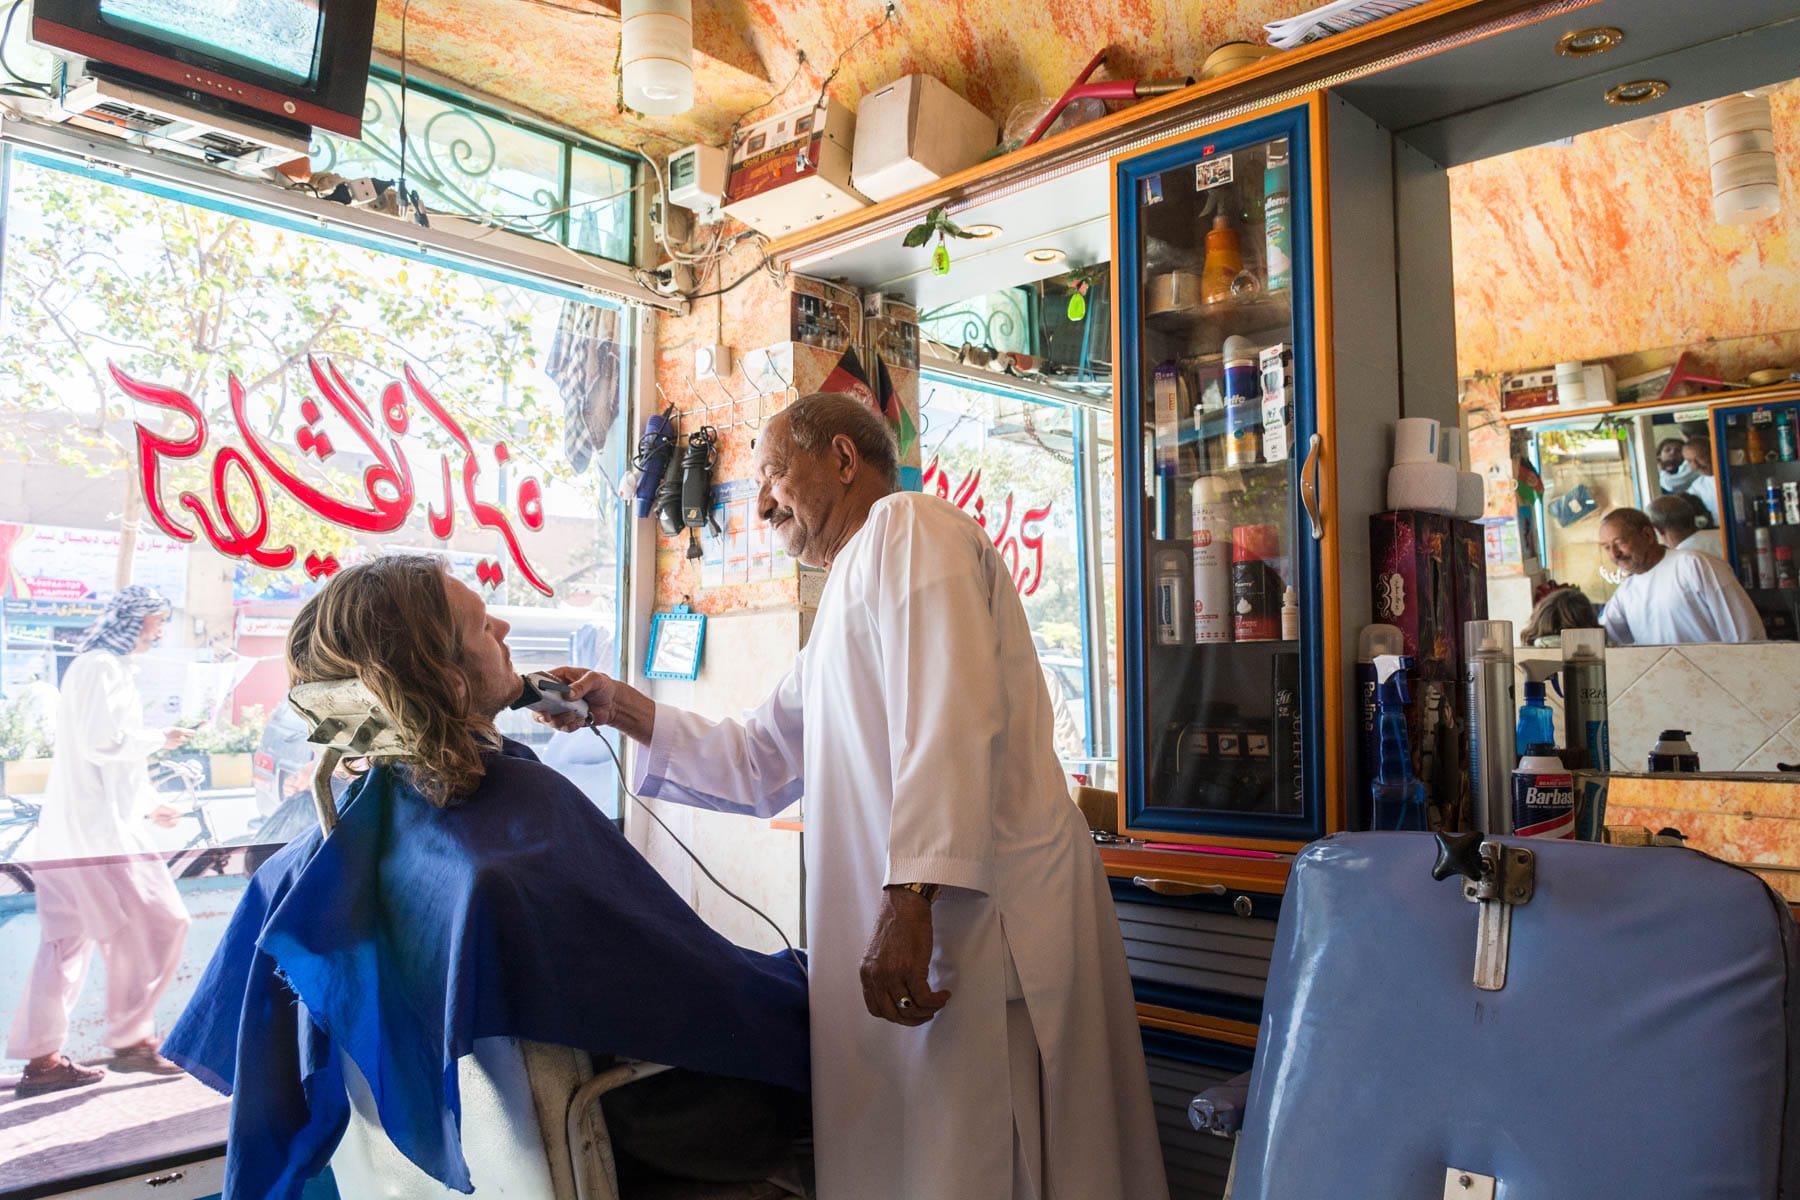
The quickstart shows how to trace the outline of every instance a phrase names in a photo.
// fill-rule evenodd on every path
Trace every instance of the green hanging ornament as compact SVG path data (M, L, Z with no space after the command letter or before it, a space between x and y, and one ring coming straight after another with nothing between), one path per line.
M925 221L909 230L903 239L903 246L910 248L925 246L936 235L938 243L932 254L933 272L938 275L946 275L950 267L950 256L944 239L952 237L966 239L976 236L964 231L948 219L945 208L939 207L929 211Z
M947 248L941 241L933 252L932 261L934 274L942 276L948 274L950 267L950 256Z
M1067 308L1067 320L1071 323L1081 322L1085 317L1087 312L1087 302L1084 295L1088 289L1088 284L1083 281L1077 283L1069 298Z

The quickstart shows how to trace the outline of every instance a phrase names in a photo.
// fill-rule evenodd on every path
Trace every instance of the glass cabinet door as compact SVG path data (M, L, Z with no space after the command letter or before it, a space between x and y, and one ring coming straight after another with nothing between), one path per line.
M1122 748L1128 829L1301 842L1326 831L1316 780L1322 779L1318 524L1303 501L1302 480L1314 485L1316 414L1312 333L1310 105L1119 161L1114 174L1119 236L1121 549L1121 660L1127 742Z
M1719 457L1717 503L1726 537L1727 557L1762 618L1770 639L1795 640L1800 616L1800 434L1800 397L1788 396L1759 403L1723 405L1713 408L1714 441Z

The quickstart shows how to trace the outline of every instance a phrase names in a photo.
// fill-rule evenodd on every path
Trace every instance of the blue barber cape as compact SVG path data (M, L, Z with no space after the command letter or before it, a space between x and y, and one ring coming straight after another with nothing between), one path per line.
M162 1052L213 1088L231 1096L225 1200L293 1198L329 1162L351 1112L338 1053L346 1051L370 1083L387 1136L418 1167L457 1191L473 1190L460 1146L457 1062L478 1038L505 1035L806 1089L808 1085L806 978L792 957L743 951L707 927L583 794L518 743L507 741L473 796L452 808L436 809L412 786L405 767L377 766L347 792L341 822L327 839L316 830L281 849L252 878L218 949Z

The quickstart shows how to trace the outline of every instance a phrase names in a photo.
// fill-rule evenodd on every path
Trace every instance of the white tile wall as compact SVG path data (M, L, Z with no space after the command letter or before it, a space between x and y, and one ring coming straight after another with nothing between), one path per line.
M1640 770L1661 729L1685 728L1705 771L1773 771L1779 763L1800 763L1800 642L1727 645L1616 647L1607 649L1610 740L1614 770ZM1518 660L1561 657L1558 651L1520 650ZM1561 698L1550 688L1549 700L1561 728ZM1516 692L1523 703L1523 669L1521 665Z

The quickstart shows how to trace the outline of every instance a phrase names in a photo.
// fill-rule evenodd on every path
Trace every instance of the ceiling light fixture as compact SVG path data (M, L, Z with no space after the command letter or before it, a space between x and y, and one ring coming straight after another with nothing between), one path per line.
M1715 222L1724 225L1748 224L1777 214L1780 210L1780 174L1773 131L1772 107L1768 96L1736 95L1704 105L1704 124L1707 137Z
M1603 53L1617 47L1624 39L1623 31L1615 27L1593 27L1566 33L1555 43L1555 50L1559 55L1571 58L1584 58Z
M1664 80L1637 80L1616 85L1605 93L1604 100L1611 106L1630 106L1649 102L1665 96L1670 91L1670 85Z
M621 11L621 69L624 101L631 109L646 115L676 115L692 108L694 96L692 0L623 0Z
M1067 256L1065 251L1051 247L1043 247L1030 250L1025 253L1025 258L1029 261L1036 264L1049 264L1063 261Z
M1000 236L1004 231L1002 227L994 224L970 224L962 227L964 233L975 239L983 240L990 239Z

